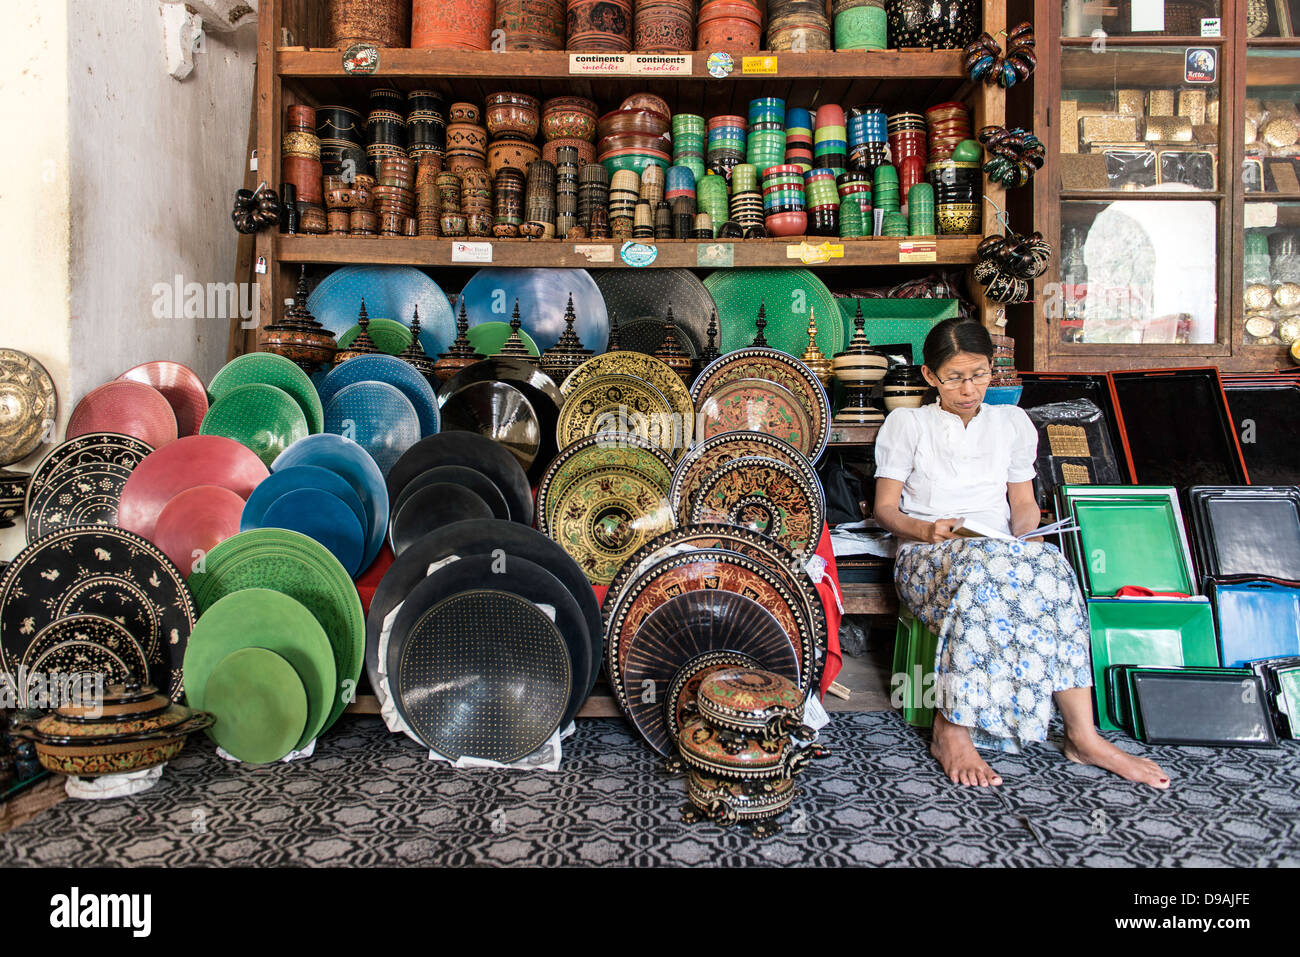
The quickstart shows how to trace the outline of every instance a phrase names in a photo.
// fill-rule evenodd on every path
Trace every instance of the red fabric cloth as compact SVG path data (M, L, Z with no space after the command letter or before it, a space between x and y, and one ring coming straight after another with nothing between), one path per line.
M836 598L839 588L839 581L828 527L824 526L816 553L826 561L828 578L816 586L823 604L827 626L827 656L820 687L820 694L823 695L842 667L842 658L838 637L841 614ZM385 545L372 565L356 582L363 609L368 614L371 601L380 582L395 558L389 546ZM599 604L603 604L607 590L607 586L592 586Z
M1118 598L1133 597L1164 597L1184 599L1192 596L1184 593L1170 592L1158 592L1144 586L1129 585L1117 590L1114 597Z

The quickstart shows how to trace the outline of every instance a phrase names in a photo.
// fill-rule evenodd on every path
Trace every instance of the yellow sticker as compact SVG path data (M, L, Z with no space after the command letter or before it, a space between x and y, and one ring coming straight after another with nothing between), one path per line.
M898 259L899 263L921 263L937 261L937 241L910 241L898 243L899 252Z
M742 62L742 74L749 75L770 75L778 73L778 58L774 56L744 56Z
M798 259L806 265L824 263L834 258L844 258L844 245L827 242L817 245L806 242L795 245L787 245L786 250L787 258Z

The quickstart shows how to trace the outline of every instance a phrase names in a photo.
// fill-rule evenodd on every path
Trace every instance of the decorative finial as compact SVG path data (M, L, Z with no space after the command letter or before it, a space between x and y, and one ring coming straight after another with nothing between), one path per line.
M434 367L434 373L440 383L445 383L461 370L487 357L476 351L468 338L469 324L464 300L462 296L456 321L457 337L447 351L440 355Z
M753 347L766 347L768 344L764 336L764 330L767 324L765 316L765 301L761 301L755 325L757 333L753 343Z
M563 383L570 373L592 355L592 350L584 348L575 328L576 318L572 294L570 292L564 318L565 328L557 342L541 356L539 365L542 371L556 383Z
M537 357L533 356L522 338L521 331L522 322L520 314L518 297L516 298L510 322L511 334L495 355L537 361Z
M678 341L672 308L669 304L663 326L663 340L654 355L675 371L684 382L689 385L694 364L690 356Z

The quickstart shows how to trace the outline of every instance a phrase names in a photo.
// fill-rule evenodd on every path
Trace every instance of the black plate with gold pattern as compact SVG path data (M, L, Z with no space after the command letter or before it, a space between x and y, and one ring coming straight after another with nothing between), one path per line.
M761 533L745 527L712 523L703 523L678 527L659 536L647 543L629 558L611 582L602 606L602 617L606 624L620 597L637 576L653 567L658 561L688 549L724 549L760 562L775 574L783 578L791 589L799 593L808 612L808 622L820 649L826 646L826 630L825 611L812 578L803 563L785 546Z
M814 468L798 449L776 437L762 432L748 431L734 431L716 435L699 443L682 458L675 471L669 495L672 508L680 523L688 524L694 493L703 482L708 480L716 468L736 458L757 455L771 457L790 465L802 473L810 486L822 492L820 481Z
M25 678L19 692L19 707L43 707L30 699L40 682L46 682L45 692L53 697L58 692L48 684L48 677L55 674L76 680L85 677L101 676L104 687L111 684L148 684L150 668L145 651L124 626L99 615L74 615L51 622L36 635L26 649L20 666Z
M457 465L473 468L487 476L500 488L508 503L513 521L531 525L533 520L533 494L527 475L514 456L506 449L490 439L470 432L442 432L422 439L405 452L393 466L386 479L390 502L395 501L408 483L421 473L438 466Z
M823 499L819 482L814 474L811 485L804 473L783 462L766 456L745 456L723 464L702 484L694 497L690 515L691 522L729 523L753 529L779 541L804 561L811 557L819 542L825 517Z
M486 588L508 592L541 606L555 608L555 622L565 642L573 670L572 689L561 723L562 727L573 719L586 696L586 688L591 662L591 644L587 623L576 600L553 574L535 562L509 555L484 553L465 557L436 569L410 592L399 616L407 615L407 620L451 595ZM397 621L390 637L390 653L394 640L402 641Z
M173 701L182 695L182 665L187 642L196 618L192 597L179 570L151 542L131 532L112 526L73 526L53 532L27 546L0 577L0 666L14 674L35 636L48 625L64 617L85 614L101 615L123 625L144 651L149 661L151 683L166 691Z
M610 613L605 635L605 667L611 689L625 710L630 686L626 683L624 671L627 649L622 643L633 636L636 628L653 609L680 594L696 591L734 591L764 603L781 624L787 641L794 650L799 669L796 685L805 693L818 685L821 665L818 652L825 645L824 626L821 635L816 635L808 621L807 601L802 592L789 586L784 576L770 570L763 562L723 549L698 549L664 558L635 578L618 598Z
M499 551L509 559L519 558L530 561L546 569L560 581L580 605L591 643L590 667L584 690L584 700L594 687L604 655L602 619L595 595L583 572L561 546L536 530L515 521L459 521L422 538L394 561L382 578L371 601L367 614L365 664L371 687L382 698L383 694L378 677L378 655L384 620L428 574L429 567L454 556L462 557Z
M572 691L572 666L563 636L555 623L534 603L507 591L480 589L451 594L429 605L420 600L427 584L430 594L437 589L436 577L421 585L395 621L389 647L388 676L395 706L409 727L430 749L454 761L466 755L510 764L532 754L554 734L566 712Z
M708 652L727 651L754 659L761 667L798 683L799 666L795 651L776 618L754 599L732 592L709 589L684 593L667 601L648 616L638 628L628 650L623 673L624 686L633 689L654 688L659 694L636 693L628 697L627 718L657 752L670 755L675 745L670 734L664 708L669 689L680 671L697 657Z

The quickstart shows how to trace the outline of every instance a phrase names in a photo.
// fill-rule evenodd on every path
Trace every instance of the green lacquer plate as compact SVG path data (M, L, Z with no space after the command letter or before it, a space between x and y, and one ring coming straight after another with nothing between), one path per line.
M1099 599L1088 602L1095 703L1097 708L1098 726L1103 730L1122 730L1122 723L1110 713L1106 693L1107 668L1112 665L1126 664L1158 667L1215 666L1219 663L1212 610L1208 601L1195 599L1164 601L1137 599Z
M368 332L372 341L382 352L397 357L411 345L412 339L410 328L399 321L381 318L370 318L368 324ZM337 343L339 349L345 349L353 343L360 333L360 324L353 326L340 336Z
M282 656L265 648L251 647L232 652L219 662L208 677L203 695L203 708L217 718L209 734L226 752L247 763L262 764L278 761L294 750L306 729L309 713L307 692L294 667Z
M288 393L302 409L311 435L323 432L324 415L321 400L311 380L295 363L275 353L259 352L240 356L228 363L218 372L207 389L213 404L239 386L257 383L274 386Z
M292 749L302 748L326 728L337 683L333 654L329 639L310 609L289 596L266 587L243 589L223 597L201 614L186 650L183 667L189 706L207 711L207 683L221 662L234 652L249 648L264 648L281 656L290 664L306 690L307 718ZM216 726L209 733L220 743Z
M823 282L807 269L764 268L718 270L706 277L703 284L716 303L720 333L719 349L723 354L753 345L756 333L756 320L760 306L764 308L766 323L764 334L768 346L798 358L807 350L810 311L814 312L817 328L816 343L824 356L831 358L847 346L846 326L837 302Z
M467 336L475 352L487 357L495 356L512 333L509 322L486 322L474 326L469 329ZM540 351L531 336L521 328L520 336L530 355L539 357Z
M217 545L207 554L203 570L192 573L188 581L200 614L226 595L248 588L272 589L293 598L310 610L325 631L333 650L337 682L333 703L322 731L329 728L353 698L363 663L365 644L365 622L359 595L346 570L326 548L305 535L290 530L266 528L243 532Z
M1158 592L1194 593L1198 591L1192 572L1191 557L1176 495L1172 489L1131 487L1120 491L1104 487L1065 487L1060 491L1080 529L1070 545L1088 597L1109 597L1126 585L1140 585Z
M203 419L199 434L222 436L238 442L254 452L268 468L286 448L309 434L308 423L299 404L287 392L275 386L254 383L234 388L213 404Z

